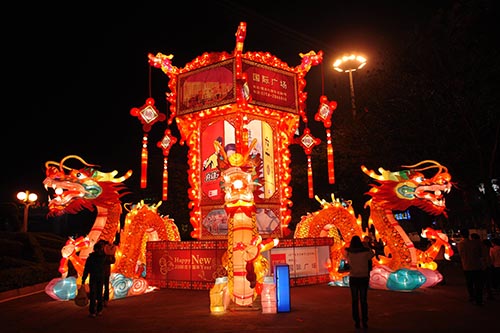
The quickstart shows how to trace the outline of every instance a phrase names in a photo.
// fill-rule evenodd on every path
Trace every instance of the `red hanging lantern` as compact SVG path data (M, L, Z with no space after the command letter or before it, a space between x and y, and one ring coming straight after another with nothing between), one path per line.
M327 149L328 172L329 178L329 184L335 184L334 167L334 156L332 142L332 137L331 133L330 128L332 124L331 119L333 112L337 107L337 101L328 101L326 96L322 95L320 98L320 104L317 112L315 115L315 121L322 121L326 129Z
M310 132L310 129L306 127L303 133L296 141L301 145L305 152L307 156L308 178L308 192L309 198L314 198L313 184L312 165L312 161L311 156L313 147L321 143L321 141L319 138L315 138Z
M159 121L164 121L166 118L166 116L158 111L155 106L154 107L155 102L153 98L148 98L143 106L139 108L133 108L130 110L130 114L138 118L143 125L143 129L144 133L142 141L141 160L141 179L140 184L141 188L147 188L147 176L148 156L148 152L147 148L148 144L148 134L151 129L152 125Z
M167 128L164 133L165 134L162 140L157 143L157 146L163 150L164 161L163 166L163 173L162 196L162 200L167 200L168 196L168 158L169 152L172 146L177 142L177 138L171 134L171 130Z

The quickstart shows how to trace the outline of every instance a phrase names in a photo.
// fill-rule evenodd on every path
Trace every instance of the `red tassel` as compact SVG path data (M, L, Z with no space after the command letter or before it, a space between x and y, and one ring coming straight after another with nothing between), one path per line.
M312 164L311 156L309 154L307 157L307 165L308 183L308 190L309 198L314 198L313 183Z
M146 188L147 186L147 176L148 156L148 152L147 148L148 144L148 134L144 133L142 144L141 161L141 174L140 187L142 188Z
M163 168L163 174L162 195L162 200L166 201L168 196L168 158L169 152L173 144L177 143L177 138L172 135L170 129L167 128L165 131L165 134L162 140L157 143L157 146L163 150L164 159Z
M329 183L332 184L336 183L335 182L334 167L334 155L331 136L331 132L330 129L326 129L327 147L327 151L328 171Z
M168 157L165 156L164 158L163 173L162 200L165 201L167 200L168 196Z

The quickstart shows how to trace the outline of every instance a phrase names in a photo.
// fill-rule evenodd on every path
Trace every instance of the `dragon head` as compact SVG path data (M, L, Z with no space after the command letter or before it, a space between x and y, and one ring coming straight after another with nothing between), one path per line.
M447 168L432 160L426 160L413 165L405 165L401 167L409 169L393 172L379 168L379 174L362 166L361 168L364 173L376 180L380 184L372 184L370 190L366 193L372 197L371 201L389 209L396 210L406 210L408 207L413 206L421 209L427 213L435 216L443 214L446 217L446 210L444 194L449 193L452 187L451 176L448 172ZM422 171L430 169L437 169L436 174L429 178L426 178Z
M51 161L45 162L46 170L46 177L43 182L45 188L49 193L49 216L63 215L67 213L74 214L85 209L94 210L95 205L108 207L120 201L118 199L126 193L119 193L124 187L123 181L127 179L131 176L132 172L130 169L123 177L114 178L118 172L116 170L109 173L104 173L97 170L95 165L88 164L81 157L74 155L69 155L62 159L59 163ZM74 169L67 167L64 163L70 159L77 159L85 165L82 169Z
M253 205L254 195L254 191L261 186L260 171L262 167L262 160L259 154L252 154L252 151L258 141L255 138L248 147L242 153L236 152L228 156L219 141L215 141L214 144L218 153L218 165L221 175L221 187L225 194L226 203L244 202Z

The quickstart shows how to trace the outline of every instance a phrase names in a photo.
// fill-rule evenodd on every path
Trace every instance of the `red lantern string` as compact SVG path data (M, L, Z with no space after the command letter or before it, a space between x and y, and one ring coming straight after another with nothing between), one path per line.
M334 156L332 142L332 137L330 129L331 125L331 117L333 113L337 106L337 101L332 101L330 102L326 96L322 95L320 98L320 104L317 112L315 115L315 121L322 121L326 130L327 150L328 172L329 184L335 184L334 165Z
M146 188L147 186L147 176L148 156L148 148L147 150L148 142L148 133L144 133L143 135L141 153L141 172L140 187L142 188Z
M139 108L133 108L129 111L131 115L137 117L142 124L144 133L142 141L141 158L141 171L140 188L147 188L147 178L148 156L148 134L151 129L152 125L159 121L163 121L166 119L166 115L160 113L155 106L155 102L151 95L151 68L152 64L150 63L148 68L149 70L149 78L148 87L149 97L143 106Z
M130 114L138 118L143 125L143 129L144 133L142 142L141 159L141 177L140 184L141 188L147 188L147 177L148 155L148 134L153 124L159 121L163 121L166 119L166 115L162 114L158 111L154 105L155 103L154 99L150 97L142 107L138 108L133 108L130 110Z
M162 140L157 143L157 146L163 150L164 161L163 166L163 174L162 195L162 200L168 200L168 158L169 152L173 144L177 143L177 138L172 135L170 129L168 128L164 132L165 134Z
M305 152L307 156L308 191L309 199L314 197L313 185L312 162L311 158L312 150L315 146L320 144L321 140L315 137L310 133L310 129L306 127L302 135L295 141L301 145Z

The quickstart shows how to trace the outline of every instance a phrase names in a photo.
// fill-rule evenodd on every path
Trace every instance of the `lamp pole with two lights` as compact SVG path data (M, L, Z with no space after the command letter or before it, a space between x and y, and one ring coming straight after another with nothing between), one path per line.
M36 193L32 193L28 191L23 191L25 192L21 192L17 193L17 198L24 206L23 223L21 232L27 232L28 230L28 221L29 207L33 205L37 201L38 197Z

